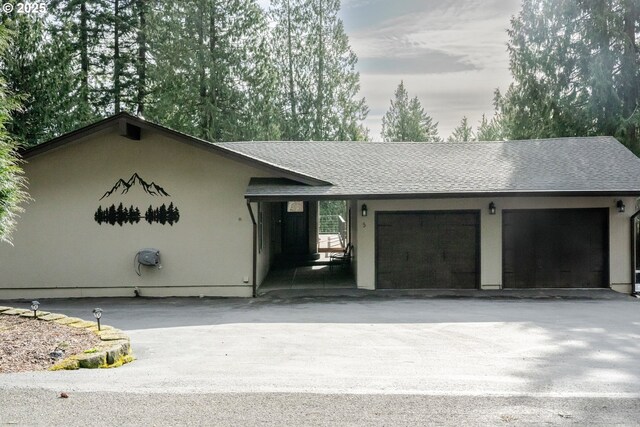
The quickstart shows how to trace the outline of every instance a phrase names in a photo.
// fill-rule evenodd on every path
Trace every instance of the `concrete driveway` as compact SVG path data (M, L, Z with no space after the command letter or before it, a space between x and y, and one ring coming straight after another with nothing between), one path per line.
M634 418L640 414L637 404L625 404L640 400L640 299L610 294L606 298L554 299L498 299L395 297L361 297L272 299L115 299L42 301L42 309L90 319L93 306L104 308L103 322L123 329L130 335L136 362L118 369L10 374L0 375L0 389L6 392L51 391L149 394L168 395L233 393L286 393L296 395L315 393L319 395L426 396L435 399L451 398L461 404L481 398L505 403L509 399L527 398L549 403L548 399L575 399L588 407L596 401L611 409L621 406ZM0 305L17 305L0 301Z

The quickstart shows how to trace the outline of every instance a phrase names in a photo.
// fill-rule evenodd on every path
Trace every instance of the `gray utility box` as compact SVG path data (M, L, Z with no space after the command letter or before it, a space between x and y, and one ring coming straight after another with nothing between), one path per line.
M139 250L138 255L138 262L143 265L150 266L158 266L160 263L160 251L156 249L150 248Z

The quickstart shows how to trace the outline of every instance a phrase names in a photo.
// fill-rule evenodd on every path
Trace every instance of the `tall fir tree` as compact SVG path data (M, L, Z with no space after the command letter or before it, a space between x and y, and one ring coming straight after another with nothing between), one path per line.
M473 130L472 126L468 122L467 116L463 116L459 125L455 128L451 134L448 139L449 142L467 142L476 140Z
M277 129L270 125L278 119L269 116L274 113L271 96L275 82L272 71L269 67L269 52L265 37L268 31L264 12L254 0L199 0L187 3L173 2L163 2L156 5L147 21L152 23L147 35L155 65L147 64L147 77L153 80L148 106L145 110L149 117L179 130L213 141L245 140L250 139L273 139L278 136Z
M394 98L391 102L390 108L385 114L382 121L382 131L381 136L384 141L394 141L437 142L441 141L437 129L438 123L434 121L425 111L417 97L410 99L402 80L394 93Z
M475 135L475 139L478 141L500 141L504 139L504 131L502 127L501 119L499 115L495 115L490 119L487 118L485 114L483 114L480 122L476 130Z
M640 144L638 132L640 125L640 50L637 45L640 34L640 5L638 0L575 1L571 0L524 0L519 14L512 18L508 46L511 71L514 81L500 101L499 105L505 130L511 139L596 135L615 135L636 153L640 155Z
M358 59L350 46L342 22L338 17L340 0L275 0L271 3L270 16L274 27L272 33L275 60L278 73L279 101L282 114L283 138L289 140L367 140L368 130L361 124L368 113L365 100L359 97L359 73L354 69Z
M52 37L47 28L46 16L37 13L23 14L15 11L0 15L0 25L12 33L12 42L4 52L0 60L0 73L5 77L8 90L20 99L21 108L13 113L13 121L7 125L12 135L24 146L34 145L78 127L78 122L75 116L68 113L74 111L77 105L74 98L69 95L75 78L72 68L73 58L66 39L59 37Z
M24 179L18 164L16 149L17 149L17 140L8 132L7 127L11 120L11 114L17 110L19 105L15 97L8 90L4 76L0 73L0 241L11 242L11 234L15 227L18 214L22 211L20 204L27 197L24 188ZM0 58L3 58L10 42L9 34L6 27L0 25Z

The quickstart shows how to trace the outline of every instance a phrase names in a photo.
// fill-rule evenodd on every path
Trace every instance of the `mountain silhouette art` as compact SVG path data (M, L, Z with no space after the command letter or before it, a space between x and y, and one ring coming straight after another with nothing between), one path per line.
M133 186L139 186L148 194L154 196L170 196L163 188L153 182L148 183L135 172L127 181L121 178L117 181L113 187L102 196L99 200L106 198L117 192L120 194L126 194Z

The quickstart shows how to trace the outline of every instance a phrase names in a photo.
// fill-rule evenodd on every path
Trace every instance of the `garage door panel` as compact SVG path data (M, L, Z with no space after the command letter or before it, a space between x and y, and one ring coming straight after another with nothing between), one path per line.
M520 210L503 212L503 287L508 288L556 287L567 288L590 288L607 286L608 274L608 209L563 209L561 210Z
M479 221L477 212L405 212L401 213L377 213L376 218L376 288L408 289L413 288L476 288L478 280L478 233Z

